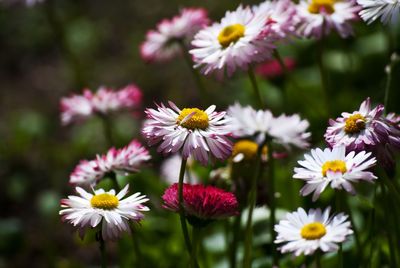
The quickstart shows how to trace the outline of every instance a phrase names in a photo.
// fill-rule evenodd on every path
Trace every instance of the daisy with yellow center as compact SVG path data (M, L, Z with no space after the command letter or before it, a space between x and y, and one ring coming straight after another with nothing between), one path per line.
M357 21L360 8L355 1L351 0L301 0L297 6L297 14L301 22L298 29L300 34L306 37L313 37L319 39L324 36L329 35L332 31L336 31L343 39L353 34L352 26L352 22Z
M215 105L210 106L205 111L198 108L188 108L180 109L173 103L169 101L169 108L162 104L157 109L147 109L146 112L148 119L145 123L142 132L150 145L160 144L158 148L158 152L169 153L175 153L181 150L183 159L187 159L189 156L205 165L209 162L210 158L216 158L222 160L226 159L231 155L232 145L231 141L227 138L230 134L226 124L225 112L215 112Z
M310 255L319 250L326 252L338 251L338 243L342 243L346 240L347 236L352 234L351 225L349 221L347 221L348 216L341 213L333 216L331 215L329 206L323 213L320 209L310 209L308 213L302 208L298 208L296 212L288 213L287 212L286 219L280 221L274 228L277 233L277 237L274 242L278 244L285 243L278 249L283 253L292 252L296 257L302 254L306 255Z
M195 67L201 68L201 73L208 74L215 73L221 77L226 73L229 77L238 69L247 70L250 64L263 61L271 57L271 54L274 48L274 42L277 35L265 36L268 27L266 17L259 16L255 16L251 8L239 6L235 11L228 11L220 22L211 25L199 31L195 36L192 42L193 49L189 51L192 55L195 63Z
M395 147L400 147L400 140L394 137L398 136L397 132L384 117L384 109L383 105L378 105L374 108L372 108L370 98L367 98L360 106L358 110L351 113L343 112L342 115L334 120L329 120L329 125L324 136L327 143L332 147L344 145L348 151L352 150L357 151L367 150L368 151L374 150L379 146L385 147L388 143L389 144ZM376 155L390 155L390 153L383 152Z
M62 209L59 214L62 216L62 220L72 224L80 229L93 228L101 224L102 236L104 240L113 240L117 238L124 232L130 232L129 225L129 221L139 221L144 218L143 211L147 211L150 209L142 204L149 200L146 196L136 193L128 197L124 198L128 191L129 186L127 184L117 195L113 189L107 192L102 189L96 190L92 194L77 186L76 190L79 196L68 196L68 199L61 199L61 205Z
M326 148L323 152L320 148L311 150L311 154L305 154L305 160L299 161L298 162L301 167L295 168L293 178L304 180L307 184L300 191L301 195L305 196L313 193L312 201L316 201L328 185L335 189L342 189L353 194L356 193L351 183L364 180L370 182L371 182L377 178L373 173L367 170L376 164L376 159L364 151L357 153L351 152L346 155L346 150L344 146L339 146L332 149Z
M257 156L258 144L253 141L249 140L239 140L234 144L232 154L232 158L233 162L250 161L254 160ZM267 146L264 146L262 150L262 158L264 161L267 159L267 155L268 151Z

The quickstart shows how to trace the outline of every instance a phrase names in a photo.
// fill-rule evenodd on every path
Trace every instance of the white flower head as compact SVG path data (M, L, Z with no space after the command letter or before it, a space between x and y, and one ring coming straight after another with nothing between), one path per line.
M296 257L302 254L306 255L310 255L319 249L325 252L330 252L338 250L338 243L342 243L346 240L347 236L352 234L351 225L349 221L347 221L348 216L341 213L330 217L330 208L328 208L322 212L321 209L310 209L308 213L302 208L298 208L296 212L288 213L287 212L286 219L280 221L274 228L278 234L275 243L286 243L278 249L283 253L292 252Z
M79 196L72 195L65 199L61 199L61 206L63 209L58 213L62 216L62 220L70 223L82 230L90 227L93 228L101 224L102 237L106 240L113 240L119 237L124 232L130 232L129 221L133 221L138 222L144 218L143 211L149 211L149 207L142 205L149 200L146 196L136 193L128 197L124 198L128 191L129 186L127 184L117 195L114 190L106 191L102 189L95 190L94 194L90 193L79 187L75 188Z
M376 20L380 18L381 22L385 24L389 23L393 25L399 21L400 7L400 0L357 0L357 3L363 8L359 13L362 19L369 24Z
M270 57L274 47L272 37L265 35L268 20L261 16L255 16L250 7L245 7L239 6L234 12L228 11L219 23L215 23L201 30L196 34L192 43L194 48L190 51L196 64L195 67L201 67L201 72L206 75L215 72L220 77L224 76L225 70L230 77L237 69L242 69L247 70L249 64L256 62L260 62Z
M343 189L355 195L355 191L352 183L364 180L370 182L378 178L373 173L366 170L372 167L376 163L376 159L364 151L357 153L357 154L353 151L346 155L346 150L344 146L339 146L332 149L327 148L323 151L319 148L311 150L311 154L304 154L305 160L297 161L301 167L294 168L294 178L304 180L306 181L306 185L300 191L301 195L305 196L313 193L312 201L316 201L329 184L333 189Z

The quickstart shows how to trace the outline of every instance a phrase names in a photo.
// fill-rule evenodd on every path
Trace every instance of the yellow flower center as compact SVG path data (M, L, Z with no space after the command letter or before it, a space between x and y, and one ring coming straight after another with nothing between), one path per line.
M319 239L325 235L326 233L326 229L324 225L322 223L318 222L312 222L314 223L310 223L303 226L301 230L301 235L304 239L309 240L314 240Z
M365 129L365 125L366 119L360 114L355 114L346 119L344 129L347 134L353 134L358 133L363 130Z
M258 144L250 140L240 140L234 144L232 152L232 157L234 157L238 155L239 154L243 154L244 158L244 160L251 160L256 158L258 148ZM267 154L267 146L263 146L262 154Z
M342 174L346 172L347 171L346 164L344 161L340 160L334 160L332 161L327 161L323 164L322 168L322 172L323 176L326 176L327 171L331 171L336 172L340 171Z
M218 40L222 47L226 48L227 47L232 43L233 43L237 42L240 38L244 36L245 31L245 27L241 24L234 24L227 26L220 32L218 36Z
M311 4L308 7L308 11L313 14L318 14L322 11L324 11L326 13L330 14L334 13L335 9L334 10L334 5L337 0L312 0Z
M184 108L180 113L177 119L177 123L186 128L191 129L202 129L202 130L206 129L209 125L209 119L207 113L197 108ZM188 120L186 117L191 114L194 113Z
M92 207L106 210L111 210L117 208L119 204L119 202L118 198L114 195L106 193L102 193L102 194L95 195L91 198L90 202Z

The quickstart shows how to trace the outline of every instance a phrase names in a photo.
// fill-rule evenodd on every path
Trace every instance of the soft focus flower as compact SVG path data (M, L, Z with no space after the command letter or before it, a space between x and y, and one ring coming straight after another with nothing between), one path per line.
M259 75L266 78L274 78L280 76L284 74L284 71L281 66L278 60L270 60L260 64L256 67L255 72ZM284 58L283 60L286 67L289 71L294 69L295 65L295 60L294 60L290 58Z
M61 122L65 125L75 121L81 121L92 116L96 113L103 114L124 109L132 109L136 108L141 104L142 94L139 88L132 84L131 84L115 92L113 89L102 87L95 93L91 92L89 89L85 89L82 95L73 95L70 97L66 97L62 98L60 103L61 113Z
M169 184L172 184L177 182L179 178L180 167L181 165L182 159L180 155L178 154L174 154L163 161L162 165L161 163L160 174L161 178ZM184 176L184 182L189 183L196 183L199 181L198 178L194 172L191 172L191 167L193 163L192 159L189 156L187 163Z
M93 185L109 172L121 173L125 175L126 173L137 172L143 164L151 158L147 149L145 149L138 141L134 140L129 145L119 149L112 148L104 155L97 155L96 159L91 161L83 160L74 170L70 176L70 183L75 185Z
M70 195L67 199L62 199L61 204L62 210L58 213L62 216L62 220L70 223L82 230L88 227L94 228L101 223L102 237L106 240L112 240L120 237L122 232L130 232L129 223L130 220L138 222L145 217L142 212L150 209L142 204L149 200L146 196L136 193L124 199L128 191L129 186L127 184L117 195L113 189L107 192L102 189L95 190L94 194L90 193L79 187L75 188L79 196Z
M169 102L170 108L162 104L156 109L147 109L146 112L148 119L145 123L142 132L148 141L150 146L160 143L158 148L158 152L169 153L175 153L182 149L182 157L186 159L190 156L205 165L209 162L210 157L214 157L218 159L223 160L230 156L232 148L232 144L227 137L230 133L226 125L225 112L215 112L215 105L210 106L204 111L197 108L185 108L181 110L173 103Z
M367 153L363 151L356 154L354 150L346 155L345 146L339 146L332 149L326 148L323 152L320 148L311 150L311 154L304 154L305 160L299 161L297 162L303 167L298 167L294 169L295 174L294 174L293 178L305 180L306 184L300 191L301 195L306 196L313 192L314 192L312 199L315 202L328 185L335 189L343 189L353 194L356 193L351 183L359 181L366 181L371 182L377 178L373 173L366 170L377 164L375 157L371 157L371 153Z
M209 20L207 16L207 11L202 8L186 8L181 10L180 14L170 19L164 19L157 25L157 29L148 31L146 37L146 41L142 43L140 50L142 58L147 61L156 61L160 62L169 60L180 54L182 49L180 42L184 44L188 43L193 37L195 33L208 24Z
M362 8L359 14L360 14L361 18L369 24L376 20L380 17L381 22L386 24L390 22L393 26L398 20L400 12L400 0L357 0L357 2Z
M271 53L274 48L272 37L266 36L268 20L262 16L254 16L250 7L244 7L240 6L233 12L227 11L224 18L219 22L199 31L195 36L192 42L194 49L189 51L192 55L197 67L201 67L201 72L207 75L211 73L216 72L219 77L223 77L225 70L230 77L237 69L242 69L247 70L249 64L256 62L260 62L270 57Z
M200 220L212 220L223 219L228 217L238 215L238 204L235 196L231 193L215 187L211 186L183 184L183 207L186 215L189 219L189 221L194 220L193 218ZM162 198L164 203L163 207L174 212L179 212L178 184L176 183L167 188Z
M391 127L383 117L384 108L383 105L379 105L372 110L370 100L368 97L361 105L359 110L352 113L342 113L342 117L329 121L330 126L328 127L324 136L327 143L331 146L345 145L348 151L357 150L355 151L365 150L367 146L375 146L379 144L384 144L388 142L391 131Z
M333 30L337 31L339 35L343 38L350 36L353 32L351 24L352 21L358 20L358 14L360 7L356 4L355 0L301 0L297 7L298 14L302 22L299 24L299 34L300 34L306 37L314 37L318 39L325 35L327 35Z
M236 163L241 162L245 162L254 161L256 158L258 150L259 145L255 142L251 140L243 139L245 140L240 140L234 143L233 149L232 152L232 161ZM262 147L261 157L262 161L266 161L268 157L268 150L267 146Z
M295 35L296 27L300 21L297 15L297 11L296 6L291 0L267 0L254 7L253 6L254 16L260 16L266 21L268 26L264 32L265 35L270 35L276 38L276 41L282 40L285 41L293 35Z
M270 111L266 110L255 110L249 106L244 107L237 103L229 107L227 112L230 120L229 128L230 126L232 133L235 137L244 137L255 136L255 139L258 144L262 144L267 137L272 138L273 142L274 142L288 148L292 145L299 148L304 148L308 147L308 140L311 134L309 132L305 132L309 125L308 120L302 120L297 114L289 116L283 114L278 117L274 117Z
M321 213L321 209L310 209L308 213L302 208L298 208L297 211L286 214L286 219L281 221L275 225L275 230L278 234L275 243L287 243L282 246L279 249L282 253L293 252L296 257L302 254L309 255L313 254L316 250L320 249L324 252L330 252L338 250L339 246L337 244L345 241L348 235L352 235L351 225L349 221L346 221L348 216L341 213L330 217L330 207Z

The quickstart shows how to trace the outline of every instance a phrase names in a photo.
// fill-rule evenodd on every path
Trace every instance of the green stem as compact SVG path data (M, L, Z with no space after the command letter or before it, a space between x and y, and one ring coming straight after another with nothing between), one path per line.
M317 56L317 60L320 73L321 81L321 85L323 97L325 102L325 106L327 110L328 116L331 114L331 107L329 99L329 94L328 79L323 60L324 48L324 39L322 38L319 43L318 53Z
M100 226L100 230L96 232L96 239L99 243L99 247L101 256L101 266L102 268L106 268L107 266L107 262L106 249L105 242L102 236L102 231ZM99 225L102 226L102 224Z
M101 119L102 121L104 134L106 142L108 147L112 147L114 144L114 142L112 132L112 123L110 119L107 115L100 113L98 115Z
M197 260L194 255L193 257L192 251L192 247L190 239L186 221L184 208L183 205L183 183L187 159L186 159L182 157L182 159L179 176L178 190L179 210L180 221L183 234L185 242L186 248L188 252L191 259L191 263L193 264L193 267L199 267L198 264Z
M387 78L385 88L384 103L385 111L388 111L389 99L390 92L391 88L392 76L393 70L396 65L399 61L398 55L395 53L393 53L390 57L390 61L388 65L386 66L385 71Z
M113 188L114 188L116 192L120 192L121 190L121 189L117 180L115 172L110 172L109 175L109 177L113 184Z
M318 250L315 254L315 260L316 268L322 268L321 261L321 252L319 251Z
M278 62L280 65L283 71L285 78L289 79L289 71L284 61L280 55L280 54L276 48L273 53L273 54L275 58ZM287 92L284 86L282 89L282 93L284 101L284 106L287 107L288 107L288 99Z
M240 232L240 227L242 215L242 210L240 210L239 215L236 216L234 220L232 234L232 241L228 248L229 248L230 252L230 267L232 268L236 268L236 257L238 244L239 240Z
M131 235L136 258L136 267L142 267L142 256L141 252L137 238L137 234L136 233L135 228L132 223L129 226L131 231Z
M249 208L248 215L245 232L245 246L243 262L243 268L250 268L252 260L251 261L252 249L252 235L253 237L252 220L253 212L256 202L257 186L258 178L260 173L261 165L261 158L262 150L264 143L258 146L256 159L255 164L254 176L251 182L251 187L250 191L248 195L248 202Z
M258 102L259 108L264 108L264 102L260 92L252 66L249 66L248 71L248 75L252 85L253 90Z
M343 251L342 244L339 245L338 260L338 268L343 268Z
M367 237L366 243L369 241L371 241L370 249L370 253L369 254L367 257L368 262L368 266L366 267L372 267L372 259L374 247L374 243L375 239L373 239L375 228L375 209L376 203L375 205L376 199L378 186L376 184L375 186L373 198L373 202L372 200L373 207L370 213L370 222L369 233Z
M55 38L71 68L74 74L75 84L76 88L80 89L85 86L84 70L79 59L73 52L68 43L66 35L65 27L63 23L59 18L56 13L54 0L47 0L44 4L45 14Z
M197 227L193 227L192 230L192 258L193 260L197 260L197 254L199 246L199 244L201 240L201 229ZM194 267L196 267L195 265L197 264L193 263Z
M272 142L268 142L270 143L267 143L268 153L268 166L269 174L268 172L269 188L269 195L270 201L269 199L270 215L270 225L269 223L270 230L271 244L273 263L274 266L279 266L278 263L278 257L274 241L275 241L275 232L274 227L276 219L276 214L275 191L275 170L273 154L273 149Z
M361 261L362 259L362 247L358 230L355 224L353 214L352 216L351 208L349 202L349 200L347 196L343 196L344 201L345 205L345 212L349 215L349 219L351 224L354 235L355 240L356 244L357 251L358 261Z
M188 54L188 49L184 43L185 42L180 41L179 42L184 59L188 67L197 86L199 95L204 103L205 105L209 101L208 94L208 93L204 85L202 78L199 74L199 73L193 66L193 62L189 53Z

